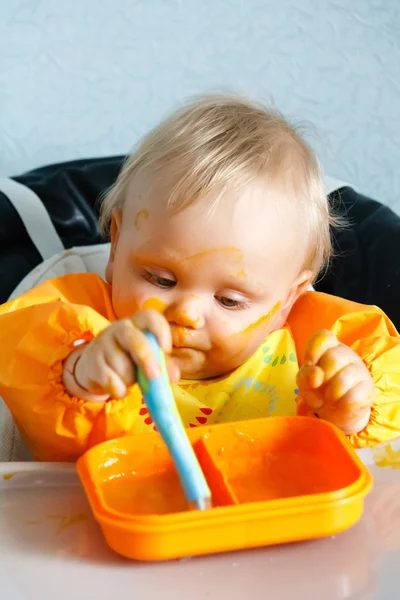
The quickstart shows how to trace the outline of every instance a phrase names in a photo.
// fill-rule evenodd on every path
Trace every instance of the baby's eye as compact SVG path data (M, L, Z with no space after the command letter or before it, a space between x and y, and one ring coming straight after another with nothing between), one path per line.
M237 310L244 309L249 307L249 302L228 297L222 296L215 296L216 300L218 301L220 305L227 309L232 310Z
M168 289L173 287L176 285L176 281L173 279L165 277L146 271L144 274L144 277L147 281L156 286L164 289Z

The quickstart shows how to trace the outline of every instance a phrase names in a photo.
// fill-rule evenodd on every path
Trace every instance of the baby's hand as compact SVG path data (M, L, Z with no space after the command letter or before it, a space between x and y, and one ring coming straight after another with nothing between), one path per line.
M75 351L65 360L63 378L65 387L70 394L91 401L104 401L110 398L122 398L126 396L128 388L136 382L136 367L140 367L150 380L158 377L160 373L160 367L154 356L149 342L143 333L146 329L154 334L163 350L167 353L171 352L172 340L170 327L164 316L153 310L146 310L137 313L133 318L115 321L87 345ZM172 362L167 360L167 365L170 379L174 381L179 380L179 370Z
M297 379L299 390L298 413L304 415L315 414L339 427L347 435L357 433L366 427L369 421L371 409L375 396L375 387L371 375L362 360L352 349L341 343L331 331L320 331L311 338L306 350L304 364L300 370Z

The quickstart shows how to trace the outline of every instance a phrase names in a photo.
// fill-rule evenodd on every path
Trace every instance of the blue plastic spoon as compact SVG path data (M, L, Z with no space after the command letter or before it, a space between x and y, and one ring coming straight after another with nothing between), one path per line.
M186 499L190 507L200 510L204 510L211 507L211 493L204 475L188 438L176 405L173 395L167 372L164 355L152 333L144 332L150 343L153 351L161 367L161 375L155 379L148 379L140 369L138 369L137 376L139 386L150 414L159 432L171 455L177 470Z

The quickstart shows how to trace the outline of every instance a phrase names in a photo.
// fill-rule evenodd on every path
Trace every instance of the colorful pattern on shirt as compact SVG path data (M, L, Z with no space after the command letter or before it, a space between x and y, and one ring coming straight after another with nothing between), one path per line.
M267 339L247 361L232 373L217 379L200 381L184 380L173 386L174 394L181 416L186 427L195 427L201 425L280 415L295 415L297 395L296 378L298 367L295 345L289 329L285 328L272 333ZM143 401L138 420L134 427L134 433L156 428Z

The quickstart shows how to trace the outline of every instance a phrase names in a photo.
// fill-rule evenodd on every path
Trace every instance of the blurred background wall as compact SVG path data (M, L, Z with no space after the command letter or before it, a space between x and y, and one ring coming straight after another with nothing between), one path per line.
M361 191L389 204L400 212L400 0L68 0L0 0L0 175L11 175L44 164L70 159L128 152L137 139L179 102L197 93L215 91L233 91L272 101L284 114L296 120L307 119L315 125L319 135L312 141L328 174L354 183Z

